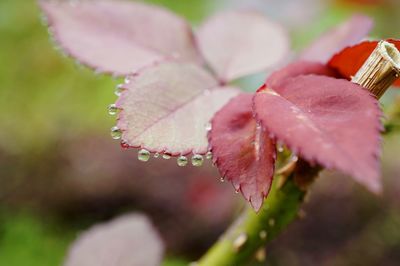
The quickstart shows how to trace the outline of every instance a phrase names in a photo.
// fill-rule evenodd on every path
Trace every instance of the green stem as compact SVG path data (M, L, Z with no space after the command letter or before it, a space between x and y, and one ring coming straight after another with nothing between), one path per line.
M230 266L243 265L251 259L260 247L262 247L277 236L290 223L297 217L302 202L305 194L295 183L292 175L282 187L278 187L279 179L275 179L273 186L262 208L257 215L250 207L245 211L220 239L200 260L196 265L201 266Z

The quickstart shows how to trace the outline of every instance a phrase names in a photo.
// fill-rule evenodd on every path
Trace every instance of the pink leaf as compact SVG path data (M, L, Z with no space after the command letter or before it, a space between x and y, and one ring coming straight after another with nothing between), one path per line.
M56 40L68 54L75 58L80 62L93 68L98 72L111 73L115 75L125 75L166 58L175 57L187 61L198 61L198 55L193 40L191 29L184 20L166 10L157 7L135 2L121 1L99 0L97 1L41 1L41 6L48 18L49 26L53 33Z
M381 114L376 100L363 88L351 82L322 76L308 75L289 79L275 87L258 92L255 96L253 109L260 124L309 162L316 162L327 168L334 168L352 176L371 190L375 192L380 191L379 168L378 156L380 143L379 130L381 129L380 118Z
M123 131L122 140L131 147L141 147L153 152L165 153L175 155L192 153L203 154L207 152L208 145L206 136L207 132L206 128L213 115L230 99L239 93L235 88L219 87L213 77L200 67L194 65L169 62L148 68L131 78L128 83L123 86L125 89L115 105L121 109L117 126Z
M303 60L317 61L322 63L326 63L333 55L342 49L348 46L355 44L360 41L368 35L371 30L373 26L373 21L368 17L361 15L355 15L339 26L327 32L315 41L302 53L301 58Z
M69 251L65 266L96 266L103 265L124 266L129 265L152 266L160 265L162 259L164 248L162 241L150 222L147 217L139 214L130 214L118 218L110 222L94 226L79 236L77 240L72 245Z
M321 75L326 76L337 77L338 75L334 70L324 64L316 62L302 61L297 61L271 74L266 81L266 86L270 88L277 87L280 82L284 82L286 79L297 76L310 74Z
M274 165L276 154L275 145L266 132L262 130L257 125L252 113L252 94L241 94L232 100L222 109L215 115L212 121L212 129L209 134L209 140L213 155L213 159L219 170L221 175L231 181L235 189L241 191L243 195L251 204L253 208L257 211L261 208L264 198L268 194L272 181L274 170Z
M222 81L227 82L240 77L262 71L272 66L280 61L288 54L289 46L289 41L286 32L278 25L268 20L260 14L253 12L225 12L214 16L199 29L198 35L199 46L202 53L211 67Z

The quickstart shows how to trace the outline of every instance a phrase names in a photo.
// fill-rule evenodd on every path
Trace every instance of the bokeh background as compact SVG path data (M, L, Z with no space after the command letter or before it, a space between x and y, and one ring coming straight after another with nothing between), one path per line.
M242 198L234 193L230 184L220 182L216 171L209 163L200 168L187 167L178 169L174 160L151 159L148 163L140 163L134 150L123 150L108 134L115 121L107 113L107 106L115 101L114 88L121 81L111 77L98 75L66 58L53 48L46 29L41 23L39 11L35 0L0 0L0 266L52 266L62 264L69 246L79 233L92 225L131 211L143 212L149 216L167 244L166 265L186 265L200 256L218 237L244 205ZM267 248L267 265L400 265L400 134L393 133L384 139L383 165L384 195L377 197L371 194L345 176L326 172L316 183L305 206L306 218L297 221L278 239ZM400 3L396 0L343 0L339 1L293 0L151 0L150 2L162 5L187 18L195 26L212 13L229 8L253 8L261 11L287 27L291 34L295 51L299 51L325 30L356 12L370 15L377 21L373 36L378 38L395 37L400 38ZM259 78L240 82L246 90L254 91L264 75ZM394 91L385 96L384 107L388 107L398 93Z

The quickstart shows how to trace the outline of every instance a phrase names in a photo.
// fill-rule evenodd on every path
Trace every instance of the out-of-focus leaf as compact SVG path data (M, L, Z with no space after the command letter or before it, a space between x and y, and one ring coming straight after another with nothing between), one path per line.
M297 76L310 74L326 76L337 77L338 75L333 69L329 67L324 64L316 62L304 61L297 61L271 74L266 81L266 86L269 88L273 88L277 86L280 82L284 82L286 79Z
M366 41L356 45L346 48L341 51L333 56L328 63L329 66L335 69L343 76L348 79L350 79L355 75L365 62L373 51L378 45L378 41ZM400 40L386 40L391 43L392 43L400 50ZM394 85L396 86L400 86L400 81L396 81Z
M277 139L282 141L295 152L300 154L303 158L312 163L317 163L328 168L334 168L352 176L359 182L375 192L379 192L381 188L379 177L379 163L378 159L380 142L379 132L381 128L380 119L381 114L376 100L365 90L361 87L348 81L321 76L309 75L289 79L272 88L267 88L257 93L254 98L254 109L258 122L267 130L275 135Z
M311 44L302 54L300 58L303 60L308 60L320 62L325 63L336 53L342 49L350 45L353 45L360 41L368 35L373 26L373 22L370 18L363 15L355 15L349 19L349 20L327 32L320 37Z
M102 224L96 225L80 235L76 241L72 245L69 252L64 266L158 266L161 262L164 250L164 246L160 237L146 216L139 214L131 214L117 218L110 222Z
M200 49L207 62L216 73L220 80L227 82L240 77L250 74L254 74L270 67L282 60L289 50L289 42L288 37L283 28L267 19L261 14L254 12L232 12L220 13L208 20L199 30L197 35Z
M214 162L217 166L222 177L232 182L235 189L242 192L243 196L250 202L253 208L257 211L261 208L264 198L268 193L272 182L276 152L274 141L270 139L268 134L257 125L252 113L252 94L240 94L229 102L228 104L215 115L212 121L212 129L209 134L209 140L213 155Z
M161 8L136 2L132 2L120 0L112 1L108 0L88 1L50 1L42 0L40 4L48 19L50 28L58 44L63 48L65 52L84 64L102 73L111 73L115 75L125 75L136 71L155 62L173 57L186 61L199 62L199 57L195 47L191 29L185 21L168 11Z
M148 68L131 78L128 83L123 85L124 89L116 104L118 108L122 109L119 115L117 125L122 131L122 140L131 147L141 147L153 152L164 153L175 155L192 153L201 154L206 153L208 148L207 137L207 126L214 114L230 99L240 93L237 89L225 87L219 87L214 78L201 68L194 65L169 62Z

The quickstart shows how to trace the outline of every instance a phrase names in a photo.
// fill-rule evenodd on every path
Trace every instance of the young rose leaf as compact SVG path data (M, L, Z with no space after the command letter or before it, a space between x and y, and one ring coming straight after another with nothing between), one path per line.
M250 202L253 208L257 211L261 208L264 198L268 193L272 182L276 155L275 142L270 139L268 134L259 127L253 117L251 105L252 105L252 94L241 94L233 99L218 112L217 112L212 121L212 129L208 136L211 149L213 153L213 159L222 177L232 182L235 189L242 192L243 196Z
M380 119L381 114L376 100L364 89L358 85L347 81L323 76L308 75L288 79L273 88L267 88L255 94L253 109L259 123L270 132L309 162L316 163L328 168L334 168L352 176L371 190L377 193L381 189L379 177L379 165L378 158L380 143L379 132L381 128Z
M104 265L123 266L130 265L153 266L160 265L164 250L164 246L160 237L146 216L139 214L130 214L117 218L110 222L94 226L79 236L77 240L72 245L69 252L64 266L95 266Z
M199 29L197 36L200 50L205 58L220 79L225 82L250 74L254 74L274 65L280 61L288 54L289 46L289 41L286 32L278 25L268 20L262 15L255 12L227 12L216 15L209 20Z
M111 73L115 75L127 75L153 63L171 57L193 62L198 61L198 54L195 47L191 30L187 23L182 19L164 9L137 2L131 2L119 0L113 1L108 0L88 1L49 1L42 0L40 4L49 22L49 26L52 31L57 42L67 53L82 63L102 73Z
M328 63L329 66L335 69L344 77L350 79L354 76L363 65L373 51L377 46L379 42L377 41L365 41L354 46L348 47L344 49L332 57ZM393 43L400 50L400 40L386 40L391 43ZM400 86L400 81L396 81L394 85L396 86Z
M174 155L193 153L202 154L207 152L208 145L206 136L207 132L206 128L213 115L230 99L239 93L237 89L225 87L219 87L214 78L204 70L196 65L168 62L147 68L131 78L127 84L123 85L124 90L116 103L116 107L122 109L119 115L117 127L122 130L122 139L128 145L134 147L141 147L153 152L166 153Z
M271 74L266 81L266 86L270 88L277 87L280 82L284 82L286 79L297 76L311 74L320 75L324 76L337 77L338 75L333 69L324 64L316 62L304 61L297 61Z
M371 30L373 26L373 21L368 17L361 15L355 15L347 21L335 28L329 31L324 34L319 38L312 43L302 54L300 58L303 60L317 61L322 63L326 63L335 53L348 46L355 44L360 41L368 35Z

